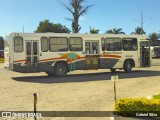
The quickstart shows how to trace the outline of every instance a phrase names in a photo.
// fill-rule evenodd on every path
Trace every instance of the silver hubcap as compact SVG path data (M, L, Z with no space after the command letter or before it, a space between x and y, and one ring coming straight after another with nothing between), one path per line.
M59 72L62 72L63 71L62 68L59 68Z
M129 70L131 69L131 65L129 63L127 66L128 71Z

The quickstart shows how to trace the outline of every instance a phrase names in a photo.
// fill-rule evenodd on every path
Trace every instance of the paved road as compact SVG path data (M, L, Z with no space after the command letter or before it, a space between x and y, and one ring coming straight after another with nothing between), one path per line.
M114 105L113 81L110 80L112 75L118 75L120 80L116 82L117 90L117 99L125 97L129 98L130 97L143 97L152 95L160 93L160 66L153 66L149 68L138 68L134 69L132 73L124 73L123 71L119 71L115 73L111 73L107 70L89 71L75 71L71 73L65 77L49 77L44 73L32 73L26 74L18 73L4 69L3 64L0 64L0 82L1 80L0 89L0 110L5 111L13 110L14 111L33 111L33 98L32 94L36 92L39 94L39 98L37 108L40 111L113 111ZM106 117L100 118L87 118L46 118L43 120L107 120L112 118L104 118ZM115 120L120 119L119 117Z

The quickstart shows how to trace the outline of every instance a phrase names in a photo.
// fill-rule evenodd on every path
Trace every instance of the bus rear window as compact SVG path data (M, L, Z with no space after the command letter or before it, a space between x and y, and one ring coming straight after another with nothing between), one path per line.
M15 37L14 40L14 51L17 52L23 52L23 38L21 37Z

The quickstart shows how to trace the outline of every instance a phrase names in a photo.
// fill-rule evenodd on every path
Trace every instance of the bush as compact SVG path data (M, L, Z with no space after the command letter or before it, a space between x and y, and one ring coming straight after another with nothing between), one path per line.
M149 114L152 113L158 114L157 115L159 118L160 116L160 99L155 99L139 98L124 98L117 100L115 106L115 114L118 115L132 117L136 117L137 115L137 113L148 113L148 115L149 116L150 116Z
M160 94L158 95L153 95L153 99L160 99Z

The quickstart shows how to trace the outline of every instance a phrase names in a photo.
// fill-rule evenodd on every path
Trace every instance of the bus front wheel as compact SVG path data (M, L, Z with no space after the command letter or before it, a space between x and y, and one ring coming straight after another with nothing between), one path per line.
M124 67L124 71L127 73L131 72L132 68L132 65L130 61L128 59L126 62L125 60Z
M66 64L62 63L57 63L55 66L54 73L55 75L61 77L61 76L65 76L67 73L67 68Z

